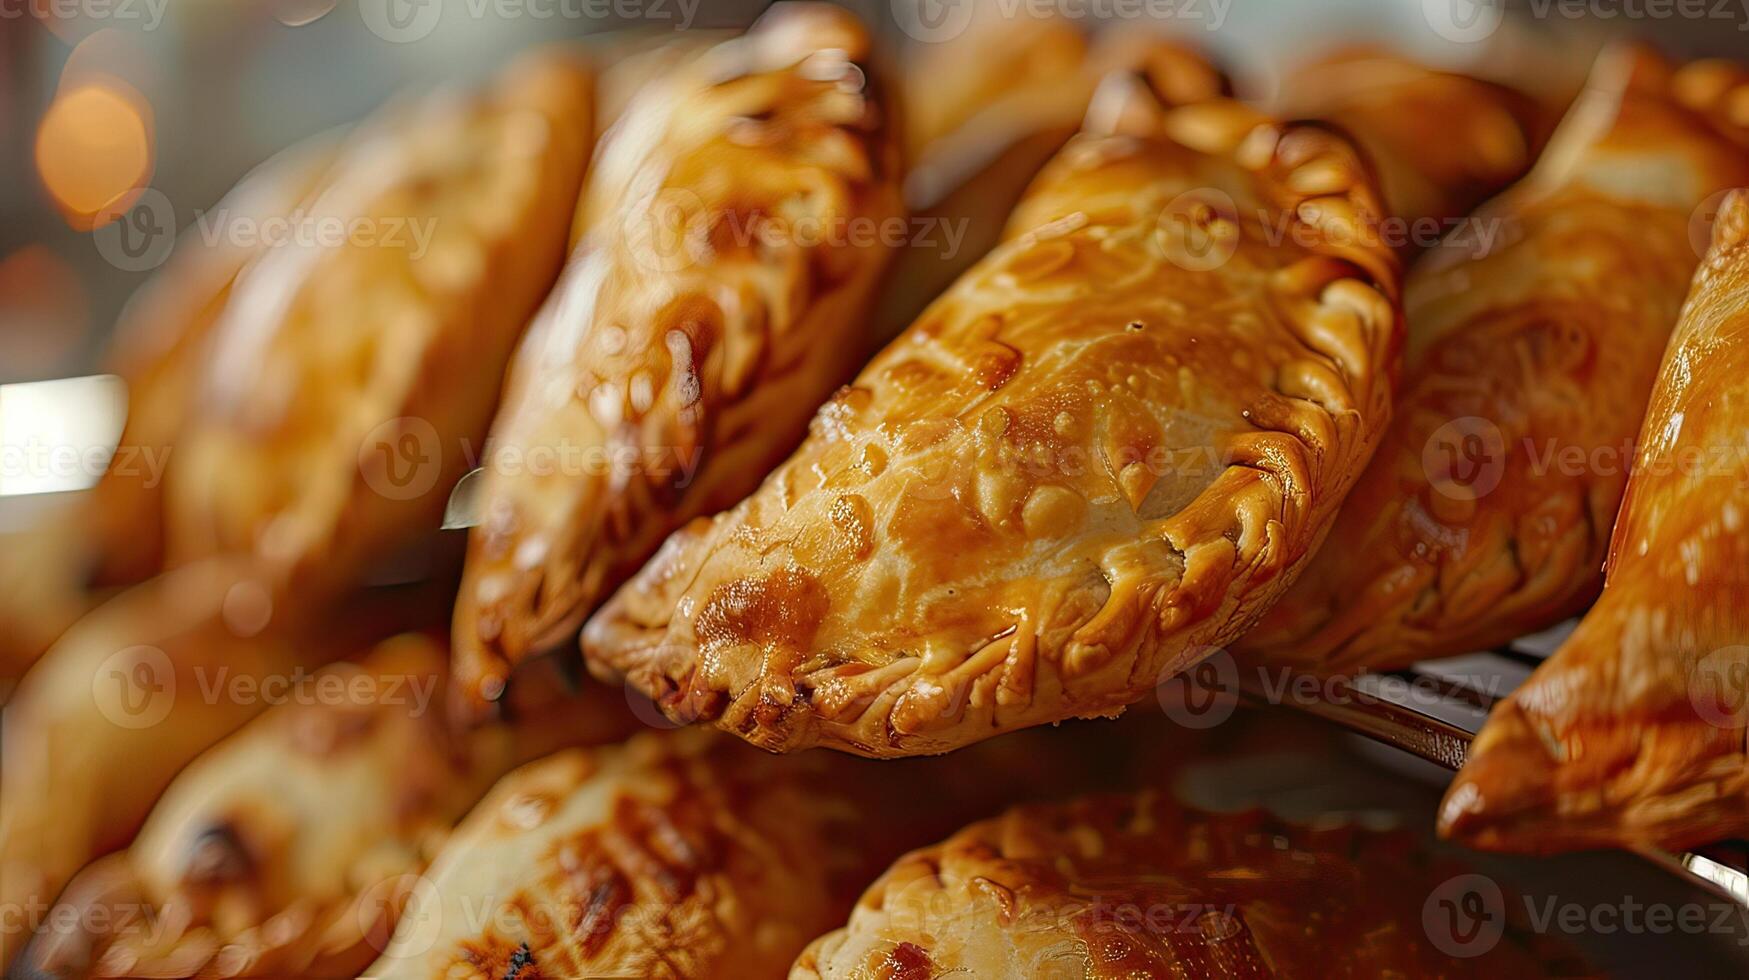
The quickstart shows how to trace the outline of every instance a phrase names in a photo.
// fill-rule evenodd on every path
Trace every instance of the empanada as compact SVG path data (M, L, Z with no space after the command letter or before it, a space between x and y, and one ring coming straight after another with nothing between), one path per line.
M1702 63L1677 71L1647 53L1621 48L1606 55L1532 176L1472 219L1498 239L1484 254L1455 239L1428 255L1411 274L1405 304L1409 326L1408 371L1392 425L1374 461L1349 497L1323 551L1241 647L1252 660L1330 671L1397 668L1419 659L1486 648L1575 615L1597 592L1604 553L1656 368L1699 256L1691 239L1691 219L1710 194L1749 179L1749 157L1711 89L1727 68Z
M947 42L920 44L903 77L914 113L907 113L913 149L905 185L907 203L913 211L913 235L881 291L871 334L883 345L912 323L925 307L1003 238L1005 223L1033 179L1077 131L1099 79L1116 70L1144 71L1175 105L1231 93L1230 83L1212 63L1181 43L1147 32L1103 31L1088 42L1066 19L1040 19L1025 15L973 21L971 29Z
M154 575L163 566L163 477L179 432L191 412L190 381L197 374L214 324L238 273L262 248L257 238L232 232L240 228L252 234L261 223L288 214L311 191L334 156L336 138L322 135L290 148L253 170L209 214L213 227L186 231L165 265L131 298L118 321L103 369L120 377L127 386L127 416L112 463L91 490L34 510L30 528L0 535L0 682L9 688L75 619L97 601L92 588L132 584Z
M353 976L385 947L405 891L454 824L508 770L563 746L617 740L636 726L618 692L599 685L519 713L519 723L481 726L458 735L447 724L443 706L449 645L411 634L384 643L360 664L335 665L313 675L294 698L273 708L192 762L167 789L129 850L92 864L71 882L54 912L82 928L45 930L22 955L21 968L40 976Z
M926 980L933 977L1040 978L1224 977L1228 978L1541 977L1576 963L1570 951L1533 937L1512 908L1488 909L1495 946L1463 934L1470 920L1441 918L1440 889L1465 900L1460 866L1436 859L1407 832L1292 825L1258 810L1214 816L1187 809L1156 791L1018 808L902 858L865 892L847 926L816 940L794 965L791 980Z
M891 253L891 223L902 225L899 148L891 112L868 68L872 38L849 13L820 3L775 7L744 36L713 48L639 91L600 148L584 195L584 243L515 358L483 478L482 525L473 532L455 616L456 682L477 708L500 696L512 665L557 643L567 642L601 597L640 564L679 522L738 500L799 439L814 408L846 378L863 352L862 325L872 290Z
M234 560L197 563L135 587L88 613L27 673L0 721L0 903L38 915L49 907L69 878L94 857L126 844L169 781L190 759L267 707L260 686L267 677L282 680L351 651L339 642L286 635L272 626L267 585ZM8 921L0 931L0 969L7 965L38 921Z
M1607 580L1601 597L1551 659L1491 714L1442 805L1441 831L1490 850L1549 851L1615 846L1677 849L1749 833L1749 709L1744 681L1749 662L1749 534L1743 527L1749 508L1749 223L1749 192L1738 190L1720 205L1712 241L1663 362L1637 447L1634 468L1610 544ZM1749 104L1749 74L1714 62L1687 68L1680 89L1698 101L1722 106Z
M288 219L320 185L336 157L341 139L338 134L325 134L288 148L253 170L211 211L213 227L187 230L161 271L132 297L117 324L112 352L105 359L105 367L128 383L128 415L112 465L95 486L84 512L92 523L87 532L95 542L93 580L100 584L130 585L150 577L163 568L164 530L163 475L180 433L196 409L192 390L201 376L213 333L241 271L270 245L259 232L277 219Z
M1343 127L1364 148L1375 167L1382 194L1397 220L1385 226L1390 244L1406 252L1419 251L1440 239L1452 219L1459 218L1528 171L1547 134L1546 110L1529 97L1507 87L1470 76L1438 70L1391 54L1358 49L1302 66L1283 81L1281 113L1323 119Z
M593 139L591 77L584 65L567 53L531 55L512 66L483 94L446 92L392 107L357 130L298 223L239 278L214 333L196 422L183 435L169 478L171 560L230 553L251 554L274 579L277 592L306 601L345 590L438 529L449 491L480 449L510 351L562 265L572 213Z
M1400 333L1397 262L1375 235L1382 208L1354 148L1317 124L1280 125L1225 99L1165 110L1137 76L1119 74L1094 98L1087 129L1052 162L1011 219L1010 238L975 267L819 412L806 443L738 508L683 529L589 624L582 643L593 671L624 678L678 719L711 721L771 750L823 744L875 757L942 752L1007 730L1074 717L1113 714L1243 630L1285 587L1318 541L1385 424Z
M1021 798L1086 786L1101 759L1059 749L1074 738L1066 732L1027 733L989 743L949 760L870 761L824 752L774 757L715 731L693 728L638 736L620 747L563 751L508 775L463 822L416 886L391 946L365 976L375 978L627 977L756 979L781 976L809 940L846 917L858 892L898 855Z

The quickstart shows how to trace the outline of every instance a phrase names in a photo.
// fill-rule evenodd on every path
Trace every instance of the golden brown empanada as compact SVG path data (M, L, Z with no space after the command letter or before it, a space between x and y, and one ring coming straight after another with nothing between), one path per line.
M88 493L74 494L33 511L31 527L0 535L0 682L9 687L96 598L90 587L132 584L156 574L163 562L163 478L176 438L192 407L189 391L216 320L238 272L261 249L257 239L231 233L289 213L309 193L333 158L336 139L325 135L290 148L253 170L209 213L213 227L187 231L164 266L133 296L119 319L103 369L120 377L127 385L127 417L112 464Z
M70 876L96 856L126 844L172 776L194 756L267 707L260 684L267 678L283 679L350 651L340 643L290 637L269 627L273 614L264 583L236 561L218 560L186 567L131 589L87 614L27 673L0 721L0 903L39 914L50 906ZM8 964L37 922L11 921L0 932L0 969Z
M371 570L438 529L449 489L470 466L494 408L508 354L562 265L570 219L593 138L591 76L577 59L557 52L523 58L478 97L450 91L393 107L356 133L285 243L270 250L240 276L215 332L197 423L184 434L170 478L170 555L175 562L219 552L255 555L281 592L307 600L355 585Z
M1596 604L1548 662L1491 714L1441 808L1441 830L1467 843L1495 850L1550 851L1612 846L1678 848L1749 834L1749 710L1744 683L1749 657L1749 536L1743 525L1749 506L1749 223L1749 192L1738 190L1719 207L1711 250L1699 269L1652 394L1627 491L1610 545L1607 582ZM1681 90L1714 105L1749 105L1749 76L1736 68L1711 63L1687 69Z
M84 510L92 524L87 532L96 543L93 577L98 584L132 584L150 577L163 567L164 531L163 475L179 434L195 409L191 390L201 376L213 332L241 271L268 246L259 232L268 222L291 215L317 188L338 154L340 136L327 133L287 149L253 170L211 212L214 227L187 231L163 269L132 297L117 324L113 351L106 359L106 368L128 384L128 416L112 466L97 483Z
M1398 222L1386 226L1392 245L1407 252L1418 251L1444 236L1449 219L1459 218L1524 174L1531 166L1552 123L1542 105L1508 87L1466 75L1442 71L1387 53L1357 48L1304 66L1289 75L1282 85L1282 114L1323 119L1345 128L1365 150L1376 169L1381 191Z
M1545 976L1545 964L1574 964L1572 953L1543 941L1524 942L1525 925L1504 908L1513 929L1490 948L1445 934L1456 954L1447 954L1431 939L1440 919L1422 913L1464 868L1437 859L1404 831L1369 831L1352 825L1312 828L1290 825L1259 810L1213 816L1186 809L1157 792L1022 807L966 828L944 842L903 857L864 894L846 927L815 940L795 964L791 980L925 980L936 977L1126 978L1147 977L1316 978Z
M1006 8L1000 0L969 0L962 27L944 21L941 30L931 30L929 0L894 0L893 13L905 43L900 49L906 150L911 159L921 159L948 140L961 139L969 123L995 109L1008 117L1029 100L1043 117L1070 124L1062 139L1072 134L1073 118L1063 121L1050 112L1052 99L1064 98L1073 105L1073 89L1082 89L1081 101L1092 91L1083 76L1089 43L1079 25L1071 18L1041 13L1036 7Z
M980 21L950 41L912 46L922 54L909 59L903 82L922 119L907 112L913 149L905 186L907 203L914 213L912 238L900 254L878 300L871 335L883 345L912 323L923 309L1002 239L1006 221L1034 178L1078 129L1099 79L1116 70L1144 71L1174 105L1230 94L1231 84L1208 60L1180 43L1146 32L1104 31L1088 42L1064 20L1020 16Z
M1498 239L1484 255L1455 239L1426 257L1411 275L1405 303L1410 330L1409 370L1390 430L1375 460L1348 499L1321 555L1240 647L1255 660L1332 671L1397 667L1424 658L1484 648L1551 625L1579 611L1597 593L1605 548L1631 460L1625 448L1638 430L1659 360L1698 258L1690 237L1691 217L1716 190L1749 180L1749 156L1710 89L1728 68L1700 63L1677 72L1647 53L1622 48L1601 58L1589 86L1530 178L1474 217Z
M679 719L711 721L771 750L822 744L876 757L942 752L1015 727L1117 712L1246 627L1274 599L1318 540L1385 423L1399 337L1396 258L1372 234L1383 209L1353 147L1322 126L1276 124L1227 99L1164 110L1133 75L1117 75L1090 108L1088 128L1047 168L1012 219L1009 239L965 276L819 413L807 443L736 510L688 526L589 623L583 646L594 671L625 678Z
M1081 732L1028 732L982 745L947 760L871 761L825 752L773 757L715 731L696 728L636 736L621 747L565 751L524 767L502 780L457 829L417 886L391 946L365 976L376 978L551 977L780 978L809 939L847 917L857 894L894 858L979 817L1043 792L1083 789L1123 774L1097 772L1109 756L1070 750Z
M477 727L460 736L449 728L442 702L447 680L448 644L413 634L385 642L360 664L335 665L315 674L296 699L275 707L202 755L171 783L129 850L92 864L69 884L57 911L82 929L44 931L22 955L21 966L44 976L353 976L385 947L403 894L452 827L498 778L514 767L560 747L619 739L636 726L618 692L599 685L520 713L518 723Z
M584 244L516 356L486 466L482 525L473 532L455 619L456 681L476 706L499 697L511 666L555 643L567 642L601 597L638 566L679 522L738 500L800 437L809 414L849 373L862 354L862 324L872 289L892 250L879 231L901 217L899 152L890 109L869 73L871 36L849 13L823 4L785 4L773 9L746 35L716 47L639 91L603 143L586 188Z

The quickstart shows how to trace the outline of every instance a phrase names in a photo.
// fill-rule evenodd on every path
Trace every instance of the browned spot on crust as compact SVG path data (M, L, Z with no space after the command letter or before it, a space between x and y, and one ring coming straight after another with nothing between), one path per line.
M933 975L933 964L927 952L911 942L902 942L885 955L884 960L876 966L873 975L876 980L929 980Z
M829 598L825 589L813 575L798 569L784 569L756 580L737 580L723 584L714 590L697 617L697 635L705 647L749 644L769 649L800 651L808 648L829 607Z

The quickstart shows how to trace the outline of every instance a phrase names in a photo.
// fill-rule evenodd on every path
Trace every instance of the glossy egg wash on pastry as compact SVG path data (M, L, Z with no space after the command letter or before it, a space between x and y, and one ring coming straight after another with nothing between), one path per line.
M859 892L893 859L1042 786L1076 787L1090 766L1058 738L1024 736L978 747L962 760L869 761L829 752L773 757L715 730L695 728L639 735L620 746L566 750L523 767L500 781L443 846L411 899L392 942L364 976L379 980L623 977L694 979L781 977L808 942L847 916Z
M501 696L512 665L572 639L585 616L682 521L739 500L801 438L810 415L863 356L863 324L874 285L892 253L894 223L903 228L898 128L869 67L871 37L849 13L823 4L787 4L774 8L744 36L710 49L634 95L598 151L582 208L583 239L566 274L515 357L485 468L481 525L473 532L455 616L456 681L476 709Z
M942 977L1089 980L1221 977L1235 980L1411 977L1490 978L1585 975L1585 966L1568 948L1537 935L1514 900L1492 921L1499 931L1484 944L1442 925L1441 889L1466 878L1464 865L1432 855L1427 845L1406 831L1366 829L1351 825L1297 826L1257 810L1218 815L1189 810L1156 791L1017 808L902 858L867 890L845 926L816 940L795 963L790 980L930 980Z
M1731 121L1721 95L1741 70L1712 61L1675 69L1651 54L1628 48L1607 52L1531 177L1471 217L1471 228L1492 241L1449 239L1411 271L1405 301L1409 335L1405 383L1380 451L1350 495L1323 550L1241 647L1253 661L1329 671L1397 668L1417 660L1481 649L1554 625L1582 610L1601 586L1601 567L1659 361L1700 256L1692 228L1721 190L1749 180L1744 131Z
M1742 681L1749 664L1749 532L1744 526L1749 507L1749 394L1749 191L1739 189L1719 206L1710 250L1698 272L1659 374L1610 550L1606 586L1571 636L1526 684L1492 712L1441 809L1441 831L1479 847L1520 851L1550 851L1612 846L1678 849L1749 834L1749 710ZM1735 87L1711 89L1741 105L1749 94L1749 78L1737 73Z
M358 662L325 667L295 699L277 705L190 763L164 791L131 847L90 864L68 884L51 913L79 927L41 931L14 967L31 976L194 978L218 975L230 977L353 976L384 948L402 904L438 844L500 776L561 746L617 741L637 726L617 693L597 684L565 698L540 690L544 704L519 704L519 720L460 731L449 725L444 711L449 645L424 635L404 635L380 643Z
M198 401L167 476L169 559L175 564L217 554L248 554L271 572L277 600L316 601L358 586L376 570L437 533L449 488L467 471L497 403L505 362L562 266L567 235L593 138L593 77L585 63L556 50L522 58L480 92L444 90L393 104L354 131L322 182L282 235L239 275L213 333L212 348L196 380Z
M823 744L875 757L943 752L1012 728L1116 712L1244 629L1286 586L1323 531L1385 424L1400 332L1395 259L1374 233L1383 208L1354 148L1319 125L1280 125L1225 99L1166 109L1137 76L1116 75L1090 108L1088 128L1053 161L1011 219L1009 239L962 278L821 411L802 447L736 509L686 527L587 626L583 646L593 671L627 680L678 719L710 721L770 750Z

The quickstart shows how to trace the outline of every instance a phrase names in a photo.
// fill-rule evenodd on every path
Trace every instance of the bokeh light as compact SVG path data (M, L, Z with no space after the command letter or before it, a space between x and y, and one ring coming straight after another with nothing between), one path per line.
M56 97L39 124L35 150L36 167L43 185L71 225L86 230L105 224L127 209L149 181L153 167L153 125L149 108L138 92L117 79L85 82L62 90Z

